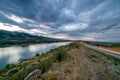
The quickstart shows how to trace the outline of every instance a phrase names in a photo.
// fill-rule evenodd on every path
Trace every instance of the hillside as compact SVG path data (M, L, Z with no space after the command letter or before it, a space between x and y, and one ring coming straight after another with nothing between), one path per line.
M88 48L82 43L76 42L68 45L59 47L59 48L54 49L44 54L40 55L36 55L36 57L20 61L20 63L16 64L10 64L5 67L5 69L1 70L0 73L0 79L7 80L34 80L38 79L43 80L120 80L120 60L114 57L108 56L104 54Z
M0 46L7 45L11 45L24 44L38 43L41 43L48 42L46 43L51 42L55 42L64 41L66 40L51 38L42 36L32 35L26 33L18 32L12 32L1 30L0 31Z

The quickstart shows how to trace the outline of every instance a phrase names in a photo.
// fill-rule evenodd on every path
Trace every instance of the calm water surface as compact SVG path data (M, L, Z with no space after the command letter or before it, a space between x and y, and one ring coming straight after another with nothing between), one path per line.
M36 53L41 53L39 54L44 53L50 50L58 47L62 45L66 45L70 43L71 42L61 42L59 43L53 43L39 44L24 46L25 47L21 46L16 46L8 47L0 48L0 69L4 67L5 67L6 64L13 63L17 63L19 59L25 58L29 58L35 56Z

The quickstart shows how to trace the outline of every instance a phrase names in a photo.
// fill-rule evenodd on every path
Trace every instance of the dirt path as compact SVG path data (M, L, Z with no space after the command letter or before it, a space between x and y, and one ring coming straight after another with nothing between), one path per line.
M120 56L120 48L118 51L116 48L116 51L113 47L113 49L111 48L101 47L97 47L97 48L107 51L117 54L119 54Z
M87 47L93 49L107 55L115 57L119 59L120 59L120 53L118 52L113 51L100 48L98 48L94 46L86 44L84 45Z
M111 71L108 66L111 66L109 65L108 64L103 62L98 59L97 60L97 56L96 58L94 57L98 55L96 55L90 51L87 50L87 48L82 46L78 51L76 58L75 58L77 62L76 67L77 65L77 73L78 75L76 79L74 80L114 80L112 79L117 80L117 78L115 78L115 77Z
M91 50L88 50L86 47L82 46L80 48L76 49L72 49L68 52L69 56L68 56L67 60L64 61L60 63L55 63L49 71L42 76L46 79L44 80L50 80L54 79L61 80L120 80L120 79L119 75L117 75L113 72L114 68L118 68L113 64L109 62L111 61L106 62L108 61L104 59L98 55L97 54L97 53ZM118 66L119 68L120 66L120 65ZM72 56L71 58L69 57Z

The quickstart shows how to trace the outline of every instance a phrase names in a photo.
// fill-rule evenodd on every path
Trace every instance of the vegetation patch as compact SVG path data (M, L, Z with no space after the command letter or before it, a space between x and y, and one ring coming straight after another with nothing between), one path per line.
M97 66L96 67L94 70L97 72L98 69L98 73L102 73L103 66L101 67L102 64L105 64L111 67L111 65L116 67L114 67L114 74L118 74L119 76L120 72L119 74L120 69L117 68L119 67L120 63L120 60L114 57L110 56L107 55L99 52L92 49L86 48L85 46L81 46L84 45L78 42L75 42L68 45L62 46L58 48L50 50L50 51L41 55L36 54L34 58L26 59L21 59L20 63L16 64L9 64L4 68L6 69L0 70L0 80L24 80L27 76L30 73L37 69L41 70L43 72L39 74L36 74L40 76L36 78L38 79L49 80L56 80L58 76L60 78L63 76L60 74L63 74L67 76L70 75L70 77L69 78L73 77L71 75L77 75L77 74L75 70L79 70L77 72L81 72L78 74L82 74L82 72L89 70L92 70L93 65L93 64ZM108 70L108 69L104 70L103 69L103 73L107 74L109 73L104 72ZM30 79L36 77L36 75L32 76L31 75ZM91 64L88 64L86 63L90 61L91 61ZM101 69L100 71L98 67L100 67ZM113 69L110 69L111 73L112 71ZM85 76L90 73L88 73L84 72L87 74ZM59 67L60 65L60 70L58 69ZM100 65L98 66L96 65L96 64ZM110 72L109 74L112 75ZM91 75L92 71L90 74ZM90 65L91 67L89 67ZM109 68L108 66L107 68ZM50 71L54 71L52 72ZM75 80L74 78L73 80ZM56 65L57 64L59 65ZM55 74L54 72L55 71Z
M41 55L40 56L37 52L34 58L26 59L20 59L18 64L10 64L6 65L6 67L2 70L0 70L0 78L6 79L7 77L7 80L22 80L31 72L37 69L39 69L43 72L41 73L44 73L50 69L53 64L54 63L58 63L66 59L67 57L67 50L71 48L68 48L67 44L66 46L62 46L58 48L50 50L49 52L44 53Z

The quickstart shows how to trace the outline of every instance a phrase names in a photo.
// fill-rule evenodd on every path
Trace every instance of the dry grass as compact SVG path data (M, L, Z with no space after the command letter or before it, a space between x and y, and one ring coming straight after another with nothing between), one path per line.
M99 48L105 49L118 52L120 53L120 47L109 47L97 46Z
M104 57L101 57L105 55L102 55L98 52L94 51L83 46L82 46L78 49L79 48L71 49L72 50L68 51L69 55L73 57L74 58L69 58L66 60L60 63L56 63L52 66L48 72L44 73L44 75L48 76L50 72L58 74L54 76L56 79L57 80L120 80L120 75L113 71L117 69L115 68L120 68L120 64L117 65L117 66L111 61ZM46 80L45 76L44 79Z
M87 48L81 43L73 43L71 44L61 48L65 50L67 54L64 60L56 61L42 74L36 74L30 78L30 80L34 80L38 78L46 80L120 80L120 60L116 59L112 57L107 56L100 53L91 49ZM50 55L57 52L57 51L61 52L61 50L57 49L53 50L48 54L41 56L36 57L22 62L16 65L19 70L19 67L22 67L17 73L12 76L11 75L9 80L15 80L14 77L16 77L20 80L19 78L25 76L30 72L36 69L40 63L40 62L44 62L46 59L48 64L49 62L49 57L53 55ZM58 57L57 57L58 59L60 58ZM45 64L44 66L46 66ZM18 76L19 74L19 77Z

